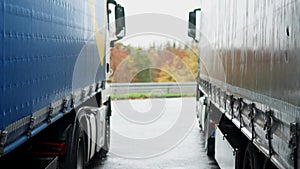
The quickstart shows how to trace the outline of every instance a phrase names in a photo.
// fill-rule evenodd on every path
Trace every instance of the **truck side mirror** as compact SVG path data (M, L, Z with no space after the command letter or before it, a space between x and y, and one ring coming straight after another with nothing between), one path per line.
M189 16L188 31L188 36L194 39L196 38L196 11L193 11L189 12Z
M115 6L115 18L116 34L117 38L120 39L124 37L126 32L125 23L125 16L124 7L123 7L119 4Z

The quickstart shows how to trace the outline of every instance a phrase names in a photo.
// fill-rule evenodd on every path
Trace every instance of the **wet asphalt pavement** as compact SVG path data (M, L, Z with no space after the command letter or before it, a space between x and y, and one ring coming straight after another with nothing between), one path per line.
M111 138L110 151L107 156L107 158L102 160L96 159L91 162L89 169L178 169L217 169L219 168L214 159L207 156L204 146L204 140L196 122L195 103L195 98L173 98L169 99L155 99L133 100L115 100L112 104L112 110L113 114L111 118Z

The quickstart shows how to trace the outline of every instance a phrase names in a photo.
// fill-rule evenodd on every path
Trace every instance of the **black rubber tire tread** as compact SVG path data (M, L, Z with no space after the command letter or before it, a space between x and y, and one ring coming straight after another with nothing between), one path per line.
M73 130L70 130L70 132L68 132L68 137L66 142L67 146L67 150L66 154L62 157L61 161L60 166L61 169L77 169L77 153L80 149L79 146L79 142L82 141L81 143L83 147L82 148L84 161L83 168L85 169L86 167L87 162L86 157L87 154L86 149L86 138L84 132L81 128L79 122L75 122L77 123L73 124Z

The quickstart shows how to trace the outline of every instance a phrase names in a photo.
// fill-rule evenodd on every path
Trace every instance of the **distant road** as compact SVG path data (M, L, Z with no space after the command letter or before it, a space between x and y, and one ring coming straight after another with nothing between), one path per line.
M111 83L109 84L111 88L111 92L115 94L138 93L194 93L196 89L196 82L184 82L180 83L172 82L165 83Z

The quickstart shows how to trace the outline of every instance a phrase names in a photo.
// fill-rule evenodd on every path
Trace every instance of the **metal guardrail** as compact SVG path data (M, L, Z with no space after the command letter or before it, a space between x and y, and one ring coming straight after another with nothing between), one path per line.
M154 82L152 83L110 83L110 88L112 93L115 94L137 93L195 93L196 89L196 82L181 82L183 83L170 82L158 83Z

